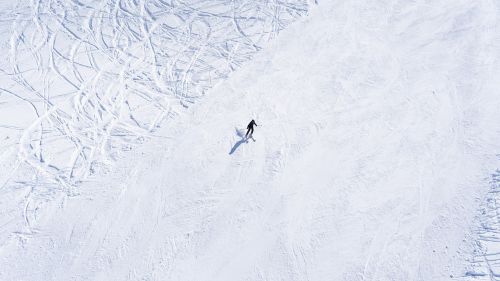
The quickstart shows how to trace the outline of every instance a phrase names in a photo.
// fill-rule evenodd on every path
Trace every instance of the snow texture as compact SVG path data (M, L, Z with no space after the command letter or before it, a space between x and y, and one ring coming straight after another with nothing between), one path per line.
M494 1L443 0L437 1L222 1L174 1L176 0L36 1L2 2L0 80L0 280L229 280L347 280L500 280L499 241L500 98L500 4ZM249 120L257 121L253 140L242 138Z
M6 147L15 147L4 158L15 153L19 156L19 162L26 163L51 180L67 186L77 182L93 171L93 166L112 161L117 151L125 149L149 136L166 120L179 114L182 107L187 107L202 96L206 91L252 57L261 47L287 25L307 12L307 3L301 0L287 2L249 1L115 1L19 1L11 14L7 12L5 26L12 25L4 34L2 76L3 86L0 90L2 96L1 135Z

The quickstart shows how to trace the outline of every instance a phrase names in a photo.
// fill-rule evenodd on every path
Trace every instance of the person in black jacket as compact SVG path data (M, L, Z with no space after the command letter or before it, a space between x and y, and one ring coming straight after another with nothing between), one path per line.
M245 136L246 137L248 138L248 136L252 137L254 130L253 125L258 126L254 120L252 119L250 123L248 124L247 128L247 132Z

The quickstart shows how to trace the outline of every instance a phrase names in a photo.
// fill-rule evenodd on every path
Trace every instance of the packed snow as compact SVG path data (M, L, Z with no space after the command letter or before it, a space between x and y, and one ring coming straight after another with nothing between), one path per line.
M443 0L437 1L274 1L246 0L186 1L170 0L2 1L0 82L0 280L229 280L500 280L500 93L500 3L493 1ZM254 118L257 124L252 138L245 138L246 126Z

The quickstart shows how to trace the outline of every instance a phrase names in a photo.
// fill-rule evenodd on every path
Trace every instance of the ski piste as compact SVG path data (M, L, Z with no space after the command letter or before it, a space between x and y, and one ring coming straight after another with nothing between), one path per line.
M34 280L269 281L279 280L344 281L473 281L498 279L499 268L499 165L500 5L498 1L441 0L437 1L316 1L228 1L111 0L49 1L0 1L0 49L0 248L0 280ZM260 143L243 140L249 120L253 118L266 126L254 128Z

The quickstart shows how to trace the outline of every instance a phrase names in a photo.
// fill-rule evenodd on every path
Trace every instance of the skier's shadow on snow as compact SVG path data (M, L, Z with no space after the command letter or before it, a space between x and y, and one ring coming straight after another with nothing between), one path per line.
M229 153L229 155L232 155L238 148L241 144L248 142L248 140L245 136L242 131L235 128L236 134L237 136L241 138L238 142L235 143L235 144L231 149Z

